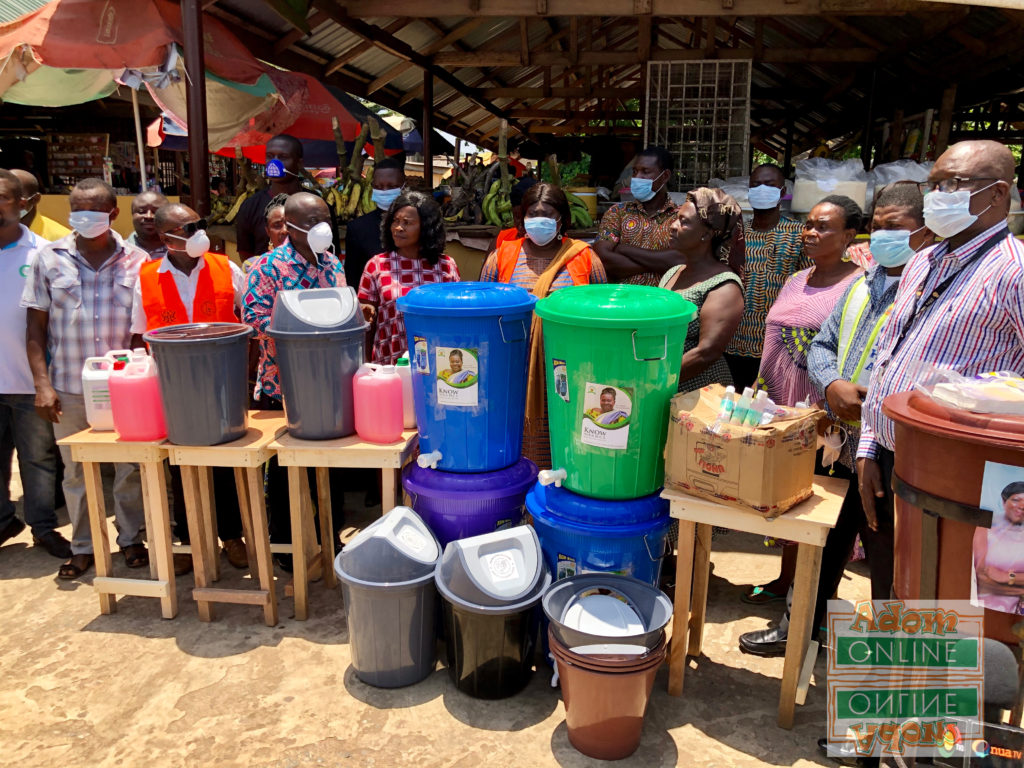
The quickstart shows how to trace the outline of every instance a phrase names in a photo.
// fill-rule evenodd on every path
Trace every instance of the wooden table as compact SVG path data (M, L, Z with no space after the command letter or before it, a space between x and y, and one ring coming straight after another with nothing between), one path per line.
M779 727L792 729L796 703L804 702L817 651L817 642L810 640L822 551L828 533L835 525L850 481L816 476L813 496L780 516L770 520L757 513L669 490L661 495L670 501L670 515L680 521L679 530L674 612L670 661L669 694L681 696L687 655L700 656L709 578L711 525L793 541L798 544L798 555L778 714Z
M115 612L117 594L156 598L160 600L162 616L167 619L175 618L178 609L172 555L170 516L163 462L168 455L165 441L145 442L121 441L115 431L99 431L87 429L62 439L57 442L70 447L72 459L81 463L85 480L87 502L96 572L92 585L99 596L101 613L108 614ZM139 463L150 563L150 579L112 577L112 562L107 526L105 502L100 470L100 463Z
M267 626L276 625L278 617L264 490L264 465L273 454L270 444L286 427L282 411L249 411L248 430L244 436L235 441L213 446L187 446L166 444L169 462L180 466L192 549L195 584L192 597L197 601L200 620L209 621L214 617L212 603L219 602L262 605ZM242 523L251 569L260 586L258 590L245 590L210 587L210 582L219 578L219 550L217 544L216 518L212 506L212 467L233 467Z
M382 510L390 511L401 497L401 469L419 447L417 430L404 431L400 441L392 444L369 443L354 435L348 437L318 441L300 439L285 433L271 443L270 448L276 453L279 464L288 468L292 539L295 615L296 619L305 620L308 615L308 557L316 557L309 486L306 469L315 467L321 535L320 560L326 584L332 588L335 584L333 565L334 553L334 538L328 468L378 468L382 470Z

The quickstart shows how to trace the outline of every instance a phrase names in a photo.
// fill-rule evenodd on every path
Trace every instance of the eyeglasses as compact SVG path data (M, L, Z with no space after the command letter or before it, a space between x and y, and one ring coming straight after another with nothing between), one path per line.
M999 179L992 177L959 177L955 176L934 182L930 181L918 183L918 187L923 195L936 190L941 192L950 193L958 191L962 182L987 181L999 181Z

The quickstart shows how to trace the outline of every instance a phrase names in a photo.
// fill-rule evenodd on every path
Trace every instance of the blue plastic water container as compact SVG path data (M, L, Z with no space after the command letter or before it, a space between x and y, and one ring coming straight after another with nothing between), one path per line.
M414 402L420 436L421 456L428 457L439 452L435 468L450 472L476 473L500 470L517 462L521 455L531 321L535 297L521 287L497 283L465 282L422 285L398 300L398 307L404 316L412 369Z
M664 555L668 552L668 535L671 522L668 501L654 494L633 500L613 501L588 498L554 486L547 486L537 483L526 499L527 509L531 516L548 566L556 580L581 573L600 572L625 574L657 587Z

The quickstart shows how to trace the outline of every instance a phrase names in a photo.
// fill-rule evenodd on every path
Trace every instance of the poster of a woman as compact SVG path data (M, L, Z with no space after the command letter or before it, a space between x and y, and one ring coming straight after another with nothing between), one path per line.
M990 463L986 467L982 491L982 506L993 509L992 528L976 528L973 543L975 587L973 603L992 610L1016 614L1024 614L1024 468Z

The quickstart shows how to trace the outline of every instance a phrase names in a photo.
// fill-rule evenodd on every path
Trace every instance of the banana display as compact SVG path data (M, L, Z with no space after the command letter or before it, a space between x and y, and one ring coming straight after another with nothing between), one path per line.
M594 222L586 205L578 196L569 192L565 192L569 202L573 229L586 229L593 226Z
M369 180L360 178L350 178L343 187L331 186L324 195L324 199L332 209L339 221L347 221L375 210L377 206L372 199L372 186Z

